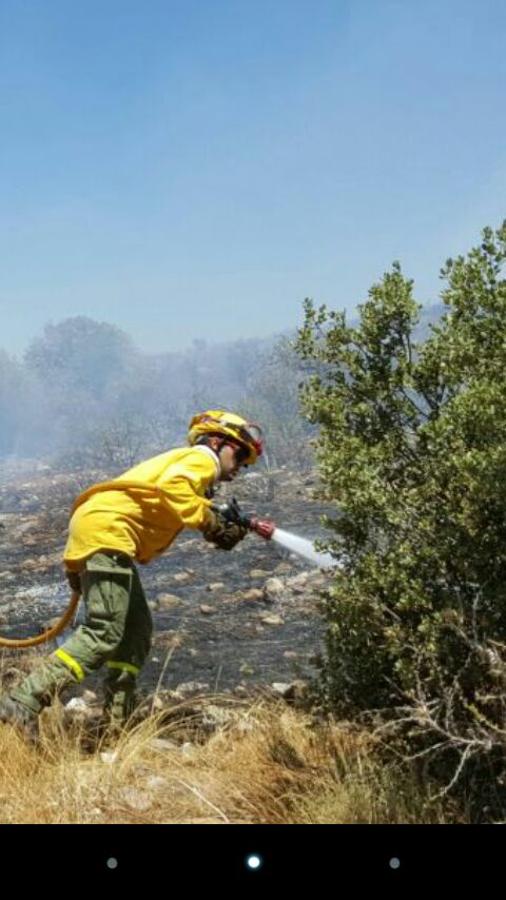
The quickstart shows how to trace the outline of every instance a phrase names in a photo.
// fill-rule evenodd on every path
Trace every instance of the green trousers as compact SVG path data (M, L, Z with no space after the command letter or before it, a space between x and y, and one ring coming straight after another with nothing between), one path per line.
M37 713L67 686L84 681L85 677L105 664L105 711L118 725L127 719L134 706L136 678L150 649L152 630L152 619L136 568L127 555L118 552L104 551L95 554L87 560L80 577L86 612L85 621L74 634L18 686L10 692L12 697Z

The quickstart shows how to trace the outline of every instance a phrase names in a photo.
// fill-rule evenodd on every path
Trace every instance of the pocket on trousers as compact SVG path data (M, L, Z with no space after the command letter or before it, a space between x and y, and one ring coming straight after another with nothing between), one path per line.
M115 566L105 566L87 562L85 571L82 576L85 603L87 608L87 617L91 619L95 618L112 620L117 619L123 620L127 613L132 584L132 569Z

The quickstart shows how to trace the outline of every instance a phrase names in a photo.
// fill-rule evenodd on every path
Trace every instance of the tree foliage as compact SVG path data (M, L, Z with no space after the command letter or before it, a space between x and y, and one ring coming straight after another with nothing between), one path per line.
M66 319L56 325L50 324L46 325L43 335L33 340L25 355L25 362L28 368L37 375L41 382L49 389L64 385L69 389L99 397L128 365L129 357L134 354L133 346L129 337L118 328L107 323L100 323L84 315Z
M423 342L413 340L421 308L413 296L413 283L405 278L398 263L370 290L356 327L347 326L344 314L306 302L304 323L296 345L302 359L319 364L319 369L302 390L302 405L310 421L319 427L317 453L325 499L336 502L336 515L328 518L329 546L341 562L332 587L323 602L327 624L325 657L322 662L321 689L327 706L343 714L370 714L389 737L402 739L410 754L425 761L449 789L463 786L483 815L505 815L506 741L506 386L506 281L501 275L506 257L506 222L495 232L486 227L480 245L446 264L442 271L445 314Z

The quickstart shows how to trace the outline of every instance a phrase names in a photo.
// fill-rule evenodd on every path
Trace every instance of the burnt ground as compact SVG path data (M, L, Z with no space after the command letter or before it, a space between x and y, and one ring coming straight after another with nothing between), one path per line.
M182 683L197 682L214 691L235 690L311 677L315 672L314 661L322 646L323 624L318 608L318 592L331 578L299 558L252 534L228 553L206 543L197 531L184 531L164 556L138 569L154 619L153 649L139 679L142 689L153 690L163 673L162 688L175 689ZM36 633L64 610L70 596L61 563L70 506L75 496L88 485L108 477L106 472L56 473L41 464L5 464L0 471L0 631L6 637L22 637ZM315 498L316 478L279 469L269 475L253 473L240 477L234 486L221 485L218 498L225 500L233 493L245 511L273 519L280 527L312 539L326 536L320 520L322 514L336 511ZM15 665L20 651L3 650L4 662ZM24 653L33 656L55 649L54 642ZM93 688L95 678L86 683Z

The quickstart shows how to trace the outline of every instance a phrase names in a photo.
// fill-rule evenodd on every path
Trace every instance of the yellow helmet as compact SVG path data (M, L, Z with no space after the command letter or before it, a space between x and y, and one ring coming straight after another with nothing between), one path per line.
M263 451L263 441L260 427L235 414L222 410L208 410L193 417L189 426L188 441L191 446L195 444L198 438L206 434L214 434L229 438L248 450L249 455L245 461L247 465L254 464Z

